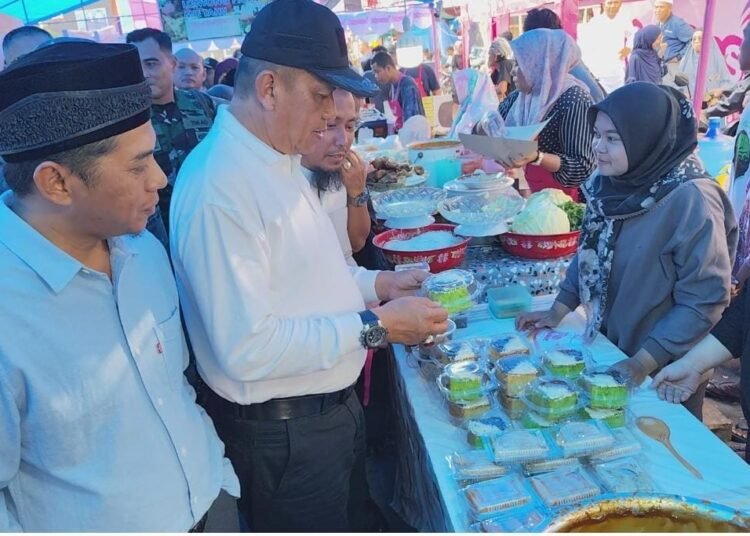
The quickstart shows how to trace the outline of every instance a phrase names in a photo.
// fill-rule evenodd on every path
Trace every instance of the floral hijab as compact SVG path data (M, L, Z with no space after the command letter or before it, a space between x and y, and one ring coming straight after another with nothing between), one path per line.
M693 154L697 144L697 125L692 106L677 89L646 83L633 83L617 90L600 103L592 107L589 113L589 121L592 127L599 112L608 114L622 139L630 166L624 175L613 177L595 174L582 188L587 204L578 252L579 282L580 300L587 314L586 340L593 340L602 324L607 305L608 287L616 242L624 221L644 214L680 185L691 180L708 177L700 162Z
M585 85L569 73L581 60L581 51L573 39L562 30L537 29L526 32L511 42L514 57L524 77L532 89L531 93L520 92L506 119L507 126L527 126L541 122L565 91L575 86L588 90Z

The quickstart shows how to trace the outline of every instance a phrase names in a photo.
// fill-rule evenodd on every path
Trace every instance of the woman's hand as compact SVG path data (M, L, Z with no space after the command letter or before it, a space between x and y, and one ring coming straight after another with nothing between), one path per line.
M700 385L703 381L703 373L684 360L677 360L660 371L654 378L651 388L656 389L658 394L661 399L673 403L682 403L688 400L697 390Z
M497 162L507 170L512 169L522 168L535 161L539 158L539 151L533 151L533 152L526 154L519 153L515 155L509 156L507 160L498 160Z
M637 387L641 385L651 373L658 369L658 363L647 351L642 349L632 357L620 361L608 369L613 373L618 374L630 387Z
M555 303L552 308L546 311L523 313L519 314L516 320L516 329L520 331L527 331L537 329L550 328L554 328L558 326L562 320L570 311L567 307L559 303Z

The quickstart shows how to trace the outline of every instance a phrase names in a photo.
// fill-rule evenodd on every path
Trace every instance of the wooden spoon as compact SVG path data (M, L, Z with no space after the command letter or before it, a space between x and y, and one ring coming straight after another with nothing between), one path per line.
M703 480L702 474L676 451L670 441L670 430L666 422L660 419L652 417L639 417L636 421L637 426L644 434L657 441L663 444L679 462L683 464L696 478Z

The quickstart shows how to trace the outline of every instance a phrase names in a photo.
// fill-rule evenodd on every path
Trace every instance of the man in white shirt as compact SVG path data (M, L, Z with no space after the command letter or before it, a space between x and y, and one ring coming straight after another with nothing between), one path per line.
M351 149L357 127L358 107L355 96L347 91L336 89L333 94L336 111L336 118L328 123L322 138L317 144L313 152L302 156L301 163L315 193L319 198L324 209L331 219L335 229L343 252L348 264L356 265L352 254L360 251L364 248L370 232L371 222L368 207L369 193L366 187L367 164Z
M593 18L586 24L582 26L579 35L579 44L583 55L583 59L604 88L609 94L624 85L626 63L626 59L630 54L633 36L636 30L632 24L632 20L622 9L622 0L606 0L603 12Z
M349 68L345 36L338 18L327 8L310 0L276 0L260 11L244 41L233 100L228 107L222 107L212 130L185 161L173 196L171 214L171 246L181 299L200 375L206 383L205 404L227 446L227 454L235 464L244 492L238 509L254 531L348 531L368 528L363 411L352 391L368 350L388 341L413 344L447 330L447 312L432 301L411 296L427 275L423 272L373 272L347 266L330 220L303 174L299 155L312 151L335 116L333 87L361 94L378 90ZM364 303L394 300L367 312Z
M150 92L142 74L138 52L132 45L69 42L49 45L28 54L0 74L0 155L6 162L7 181L11 189L0 197L0 414L0 531L54 532L181 532L202 530L207 512L222 488L238 497L239 484L207 413L195 403L195 393L182 374L188 362L175 283L164 248L144 227L167 180L153 158L156 137L150 122Z

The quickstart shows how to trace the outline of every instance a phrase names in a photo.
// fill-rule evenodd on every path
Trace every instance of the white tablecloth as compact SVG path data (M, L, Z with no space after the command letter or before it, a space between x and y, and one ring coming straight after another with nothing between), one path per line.
M467 531L470 523L467 506L449 472L445 457L454 452L468 449L465 431L452 425L442 398L435 386L422 376L416 363L400 345L394 349L397 410L402 439L400 446L402 459L397 472L396 492L392 506L414 527L423 531ZM680 495L709 500L737 508L750 510L750 467L715 435L681 406L660 401L655 391L643 386L632 396L631 409L634 416L653 416L663 419L670 426L673 446L704 475L704 480L697 480L660 444L636 431L644 446L644 456L657 492ZM489 319L470 323L467 328L457 332L456 337L489 336L513 330L513 321ZM591 347L595 364L609 365L625 358L624 354L604 337L600 336ZM560 328L581 332L582 318L575 314L568 317Z

